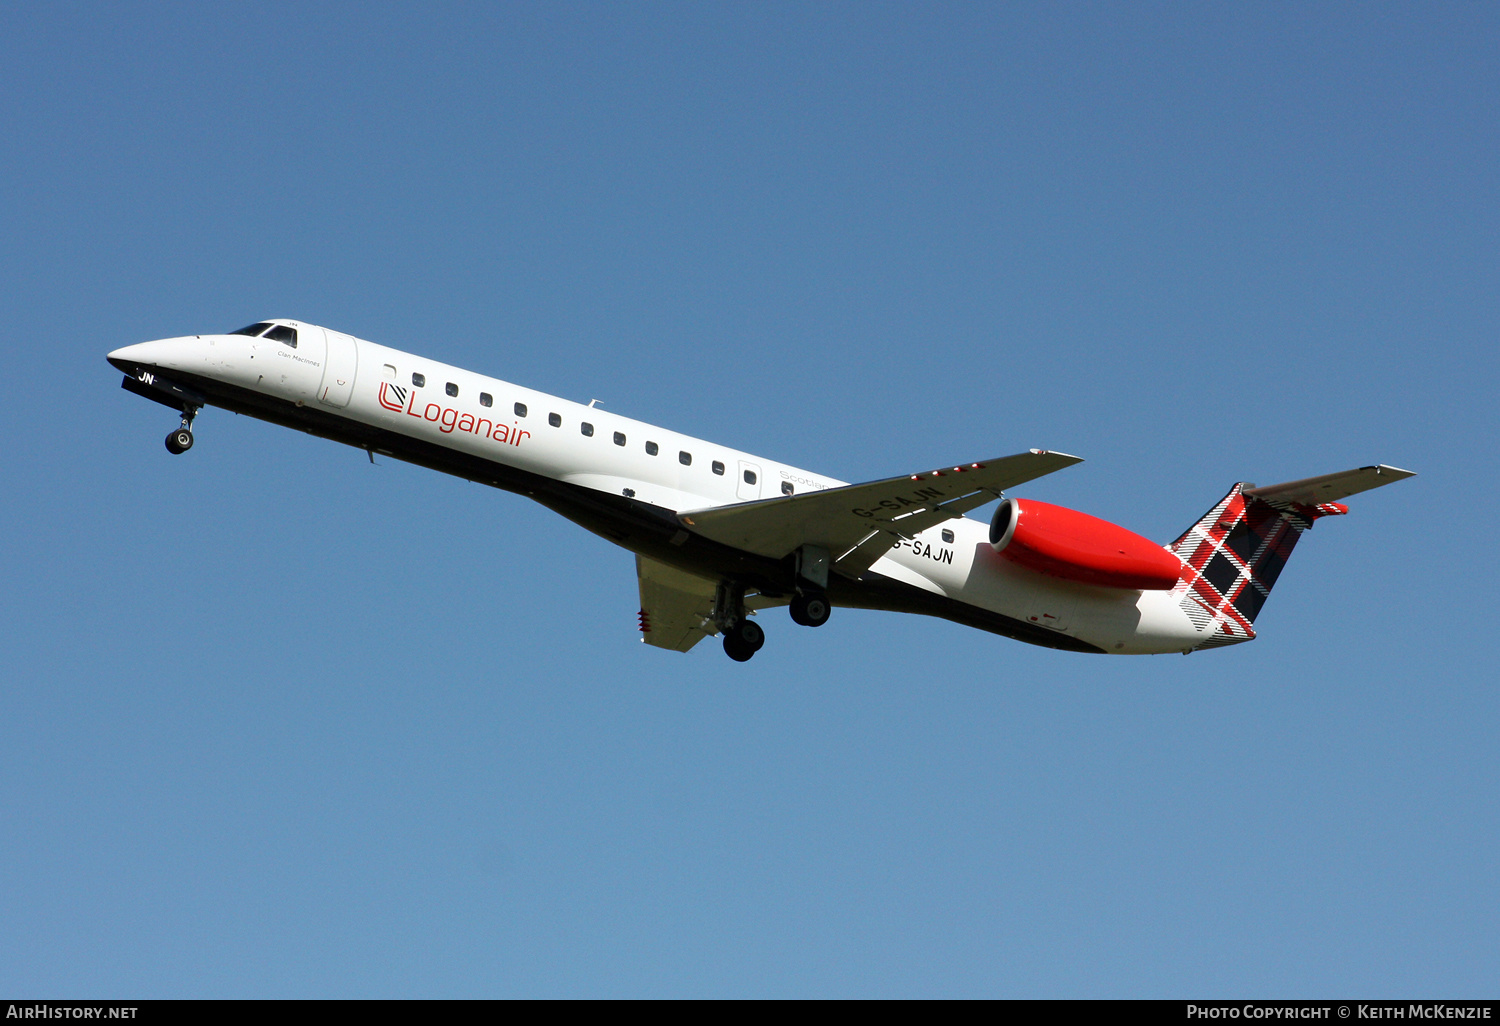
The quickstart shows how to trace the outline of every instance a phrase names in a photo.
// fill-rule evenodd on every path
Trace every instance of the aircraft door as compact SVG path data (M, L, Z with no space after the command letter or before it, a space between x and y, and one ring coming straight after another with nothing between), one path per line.
M327 341L327 349L323 377L318 393L319 402L341 408L347 405L351 397L357 368L358 348L355 339L350 336L323 328Z
M760 498L761 492L761 471L760 466L740 460L738 464L739 471L737 482L737 497L742 500L754 500Z

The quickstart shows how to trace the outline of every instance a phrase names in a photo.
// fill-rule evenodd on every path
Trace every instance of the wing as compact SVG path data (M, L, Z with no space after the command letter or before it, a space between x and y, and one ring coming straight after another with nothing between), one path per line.
M715 631L709 619L714 607L715 589L714 582L683 572L659 562L636 555L640 602L640 627L643 642L659 647L685 652Z
M1007 457L797 495L679 513L679 521L690 530L712 540L764 556L781 559L805 544L825 547L835 559L834 570L857 577L903 537L910 537L999 497L1003 490L1082 461L1079 457L1039 449Z
M1244 494L1271 500L1291 501L1311 505L1327 502L1333 502L1352 495L1414 476L1414 472L1383 465L1375 465L1337 473L1262 487L1246 487Z

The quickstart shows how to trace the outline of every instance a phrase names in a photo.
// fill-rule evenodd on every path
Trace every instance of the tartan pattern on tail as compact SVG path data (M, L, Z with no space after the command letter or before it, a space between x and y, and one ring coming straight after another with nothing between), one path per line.
M1212 635L1198 647L1208 648L1254 640L1254 621L1300 537L1320 517L1347 513L1347 507L1339 503L1325 503L1314 506L1285 502L1275 502L1242 494L1246 485L1241 482L1170 547L1184 562L1182 608L1199 630L1212 630Z

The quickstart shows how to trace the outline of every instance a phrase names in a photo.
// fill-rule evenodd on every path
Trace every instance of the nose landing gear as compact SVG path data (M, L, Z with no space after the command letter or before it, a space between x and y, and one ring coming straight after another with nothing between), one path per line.
M194 443L194 439L191 429L192 423L198 412L198 407L188 406L183 409L180 427L168 434L165 443L167 450L174 455L181 454L191 449Z

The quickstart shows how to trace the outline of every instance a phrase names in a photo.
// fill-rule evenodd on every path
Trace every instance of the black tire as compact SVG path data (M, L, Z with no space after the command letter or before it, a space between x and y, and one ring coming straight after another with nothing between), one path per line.
M755 650L748 647L739 638L736 632L728 630L723 637L723 647L726 655L733 660L740 662L748 661L754 654Z
M193 444L193 435L188 429L177 429L168 435L165 442L167 450L174 454L180 454L189 450Z
M747 619L737 624L733 631L737 636L740 642L752 653L760 650L765 643L765 634L763 629L754 621Z
M802 626L817 627L827 622L831 614L831 606L825 596L820 592L798 593L792 600L789 609L792 620Z

